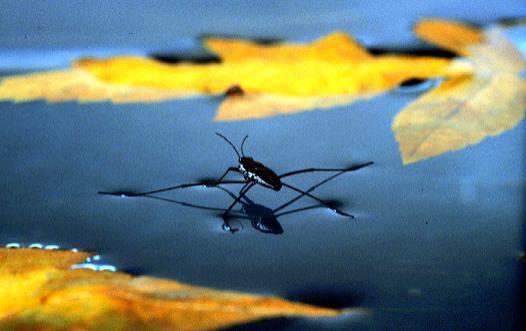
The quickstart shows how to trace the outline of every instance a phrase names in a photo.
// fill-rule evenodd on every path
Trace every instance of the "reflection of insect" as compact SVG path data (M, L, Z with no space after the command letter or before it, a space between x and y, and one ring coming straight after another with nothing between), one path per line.
M299 211L319 207L319 205L315 205L277 214L277 209L272 209L254 202L245 195L239 202L241 205L241 211L232 210L230 214L232 218L248 219L251 223L252 227L259 231L264 233L279 234L283 233L283 229L277 218L286 214L290 214ZM224 212L226 209L207 206L162 197L153 195L146 195L147 198L150 198L178 204L184 206L200 209ZM231 196L234 200L238 198L235 194L223 187L218 185L217 188L221 189ZM231 231L234 229L231 226L224 223L222 228L226 231ZM235 229L236 231L240 229Z
M141 196L194 186L203 185L212 186L216 186L220 184L244 184L239 193L239 194L225 211L222 216L226 228L233 233L238 230L231 227L228 222L228 216L231 210L247 193L253 186L257 184L275 191L279 191L283 186L295 191L316 201L341 215L353 218L354 216L344 212L333 206L329 203L309 193L309 190L304 191L282 181L283 178L303 173L314 172L347 172L354 171L372 164L374 162L369 162L344 168L312 168L302 169L285 173L279 176L273 171L261 163L250 157L244 155L243 147L248 135L244 137L241 146L241 155L237 149L226 137L219 133L215 133L225 140L234 150L238 157L238 167L229 167L221 177L217 180L206 183L195 183L185 184L144 192L137 193L129 192L98 192L104 194L133 197L134 196ZM232 171L240 173L244 176L244 181L223 181L227 174Z

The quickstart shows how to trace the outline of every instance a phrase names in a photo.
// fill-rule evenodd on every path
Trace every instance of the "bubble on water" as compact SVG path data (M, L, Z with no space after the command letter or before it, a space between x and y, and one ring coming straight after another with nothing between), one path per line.
M60 246L52 244L33 243L27 246L27 247L31 249L39 249L54 250L58 250ZM24 248L23 244L17 243L18 242L13 242L5 245L6 248Z
M90 263L78 263L80 264L75 264L70 267L70 269L89 269L95 271L97 271L97 265Z
M117 268L113 265L108 264L94 263L94 261L101 261L102 258L101 255L95 255L84 259L86 260L82 263L75 264L70 267L72 269L87 269L95 271L101 271L116 272ZM31 249L35 249L56 250L60 249L60 245L51 244L33 243L27 246L27 247ZM16 242L10 242L5 245L5 247L11 249L15 249L24 247L24 245ZM71 248L70 251L75 252L79 252L80 250L76 248Z
M93 261L100 261L102 256L98 255L93 255L95 256L87 257L83 263L76 264L72 266L71 265L71 269L89 269L95 271L103 271L116 272L117 268L115 266L107 264L96 263Z
M98 271L105 271L116 272L117 270L117 268L115 266L111 265L101 265L98 267Z
M243 227L241 223L237 221L229 221L229 222L231 224L223 223L221 227L224 232L233 233L239 232L243 230ZM229 225L232 224L233 222L233 225Z
M87 260L84 261L89 262L95 261L99 261L101 260L101 256L99 255L93 255L95 256L91 256L85 259Z
M77 269L87 269L95 271L103 271L116 272L117 270L116 266L106 264L86 263L81 263L73 265L69 268L74 270Z

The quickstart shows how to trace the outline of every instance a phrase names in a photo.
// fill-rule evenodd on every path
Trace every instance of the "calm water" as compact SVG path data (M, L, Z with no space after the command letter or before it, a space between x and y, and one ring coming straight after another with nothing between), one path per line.
M291 328L341 327L339 323L384 327L394 322L418 328L427 325L469 327L511 326L516 320L520 278L521 226L524 176L523 153L524 125L470 148L408 166L402 166L390 126L392 117L415 95L392 94L329 111L318 111L251 122L215 123L211 121L218 102L206 98L149 105L76 104L1 103L2 132L1 197L2 241L7 242L40 242L92 250L102 255L104 261L133 272L172 278L195 284L275 295L311 302L370 308L371 315L337 322L302 321L286 324ZM244 150L280 173L310 166L337 167L374 159L375 165L342 176L314 191L322 198L338 200L357 217L352 221L323 208L290 214L278 219L285 232L281 235L261 234L241 219L244 230L234 235L223 232L218 213L147 198L122 198L96 195L98 190L144 190L219 176L229 166L235 164L235 153L212 132L218 131L238 142L247 133L251 134ZM218 189L202 187L166 193L160 196L221 208L228 206L232 198ZM273 209L294 196L293 192L254 188L248 195L255 202ZM306 189L327 175L305 174L289 179L295 185ZM307 199L301 199L295 207L312 205Z
M93 251L101 255L101 261L128 272L171 278L197 285L275 295L321 305L364 308L365 313L330 319L280 319L246 327L292 330L385 329L517 329L523 282L520 257L524 230L524 122L514 129L476 145L404 167L390 125L395 114L420 94L393 92L345 107L252 121L218 123L211 121L221 99L217 98L197 98L153 104L113 105L109 103L0 103L0 242L40 243ZM148 190L220 176L228 167L236 164L236 156L229 146L213 133L217 130L239 145L245 134L250 134L244 151L279 173L310 167L340 167L373 160L375 165L336 178L313 191L320 197L340 202L343 209L357 216L352 221L322 207L279 216L283 235L264 234L253 229L247 219L233 222L244 229L234 235L224 232L217 211L198 209L152 198L125 198L97 195L98 190ZM197 187L157 195L214 208L226 208L233 199L220 189ZM295 196L293 191L276 192L257 187L247 195L255 203L274 209ZM328 174L304 174L289 178L289 183L305 189L326 178ZM287 210L311 206L313 202L304 197ZM477 17L482 22L491 18ZM240 187L230 186L235 193Z

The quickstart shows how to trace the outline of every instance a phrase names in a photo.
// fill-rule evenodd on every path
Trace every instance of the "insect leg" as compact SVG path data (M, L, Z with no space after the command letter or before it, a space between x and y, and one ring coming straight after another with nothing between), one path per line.
M331 180L343 174L348 171L345 168L337 173L327 178L312 186L294 198L273 210L274 213L290 205L322 185Z
M229 167L225 172L216 182L208 184L208 186L215 186L221 183L221 182L226 175L231 171L238 172L238 173L240 172L238 168L236 167Z
M286 183L282 182L282 185L291 189L306 196L310 197L310 198L315 200L329 208L339 214L345 216L352 218L354 218L354 216L338 209L321 199L309 193Z
M236 195L224 187L220 186L217 186L215 187L223 191L229 195L235 200L237 197ZM245 194L243 197L239 202L243 204L243 200L245 200L246 203L253 204L254 202L249 199Z
M176 204L187 207L191 207L193 208L206 210L215 211L219 211L223 212L226 210L223 208L219 208L206 206L198 204L191 203L174 199L166 198L159 196L151 195L147 195L144 197L148 198Z
M252 182L247 182L240 191L239 195L236 198L226 210L223 214L222 217L225 225L227 229L228 229L233 233L238 230L230 227L227 217L232 208L243 198L243 196L256 184Z
M159 193L173 190L186 188L198 186L203 186L208 185L207 183L199 182L197 183L191 183L174 186L143 192L124 192L120 191L112 192L99 191L98 194L111 195L115 196L130 197L145 196L151 194ZM217 181L212 184L216 185L225 184L243 184L247 182L243 180L230 180L228 181Z
M147 195L144 197L148 198L176 204L183 206L188 207L205 210L224 212L225 210L224 208L220 208L201 205L199 204L191 203L174 199L171 199L153 195ZM238 218L247 218L243 216L236 214L235 217ZM233 196L234 199L237 196Z
M299 174L303 173L314 172L332 172L336 171L340 172L346 172L355 171L362 168L370 165L375 163L371 161L366 163L353 165L349 167L345 168L309 168L297 170L285 173L279 176L279 178L282 178Z

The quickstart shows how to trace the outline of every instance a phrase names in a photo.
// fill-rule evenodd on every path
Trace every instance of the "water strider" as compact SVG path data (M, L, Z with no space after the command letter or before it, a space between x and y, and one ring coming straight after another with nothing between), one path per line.
M238 157L238 165L229 167L218 180L205 183L190 183L138 193L128 192L97 192L100 194L113 195L125 197L132 197L143 196L172 190L204 185L209 186L214 186L226 184L244 184L238 195L222 215L225 226L225 228L233 233L238 230L232 228L228 222L228 216L233 207L256 185L259 185L279 192L283 186L300 193L300 197L306 196L329 208L339 214L350 218L354 218L354 216L334 207L329 203L311 194L312 188L306 191L302 190L283 181L283 178L292 176L303 173L318 172L347 172L354 171L373 164L372 161L344 168L309 168L292 171L279 175L276 174L273 170L249 156L245 156L243 147L248 135L245 136L241 144L241 154L229 139L221 134L216 132L216 134L227 142L233 149ZM239 173L243 175L244 180L223 180L230 171Z

